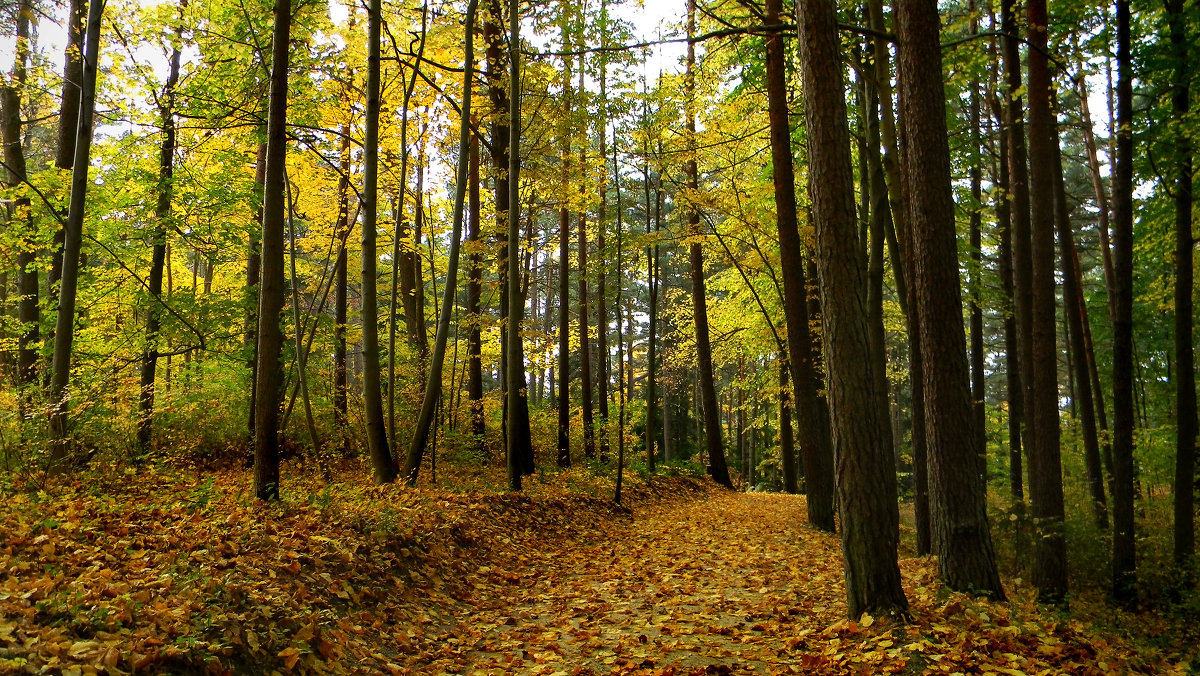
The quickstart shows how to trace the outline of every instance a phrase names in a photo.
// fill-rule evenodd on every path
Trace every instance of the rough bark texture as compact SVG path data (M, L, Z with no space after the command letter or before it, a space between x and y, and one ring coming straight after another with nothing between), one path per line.
M781 258L780 267L784 285L784 307L786 320L790 370L795 386L800 451L805 467L808 520L816 528L831 532L835 530L832 449L829 444L829 435L822 428L828 421L820 414L816 378L813 368L811 336L808 330L807 292L802 252L803 247L799 232L787 97L785 56L782 36L773 32L767 40L766 74L777 226ZM782 0L767 0L767 23L778 23L782 12ZM794 465L790 492L797 489ZM785 487L789 484L785 468Z
M279 429L280 404L283 393L283 370L280 358L283 342L280 320L285 297L284 278L285 182L287 89L289 64L291 8L290 0L276 0L274 20L263 205L261 274L259 288L257 354L257 396L255 404L254 489L258 499L274 500L279 498Z
M481 251L479 247L481 218L480 207L479 138L475 132L471 137L469 177L469 214L467 238L469 243L468 258L470 265L467 294L468 350L468 396L471 415L471 432L474 437L474 447L481 457L486 448L484 437L486 430L484 411L481 355L482 350L481 333L481 306L483 270Z
M1032 580L1041 601L1055 603L1064 601L1067 589L1066 545L1063 530L1064 509L1058 407L1054 243L1054 146L1057 142L1050 102L1051 81L1046 53L1046 0L1027 0L1030 48L1028 53L1029 129L1030 171L1032 296L1031 314L1025 317L1031 326L1031 382L1028 412L1034 433L1030 450L1030 497L1035 529Z
M519 331L522 308L520 291L516 282L518 272L519 220L518 212L520 163L519 158L520 124L510 124L507 129L509 135L506 156L508 171L504 209L508 218L508 248L511 255L507 259L508 285L507 289L510 312L507 318L508 340L506 346L509 368L506 374L508 388L506 392L508 406L507 439L510 490L521 490L521 476L534 472L532 444L525 384L523 348ZM518 0L509 0L510 40L509 120L521 121L520 66L520 16Z
M897 561L898 517L895 480L889 449L886 411L878 410L870 365L861 358L869 348L865 303L861 293L865 271L855 245L855 212L849 143L834 3L828 0L802 0L797 7L800 58L806 104L810 175L823 179L809 183L815 226L829 398L841 525L848 615L855 620L866 611L876 616L906 615L908 605L902 588Z
M1004 597L995 563L986 508L986 487L977 462L982 450L972 424L972 405L965 340L962 328L962 303L959 280L949 147L945 118L945 101L939 42L939 20L934 0L903 0L897 4L896 25L899 39L897 65L904 138L903 177L906 182L913 247L913 278L922 350L936 358L924 360L922 371L929 452L933 552L937 555L941 577L950 588L997 598Z

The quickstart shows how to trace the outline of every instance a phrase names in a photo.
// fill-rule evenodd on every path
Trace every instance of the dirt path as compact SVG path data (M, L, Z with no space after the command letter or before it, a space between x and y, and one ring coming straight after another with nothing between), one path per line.
M555 551L527 551L527 559L502 568L499 562L484 571L499 583L476 586L473 609L460 618L461 662L468 672L564 674L675 668L683 673L773 673L794 660L790 652L805 642L800 632L831 625L844 615L839 545L836 536L820 533L803 524L804 498L786 495L721 493L706 501L665 506L657 513L640 512L633 520L593 540Z

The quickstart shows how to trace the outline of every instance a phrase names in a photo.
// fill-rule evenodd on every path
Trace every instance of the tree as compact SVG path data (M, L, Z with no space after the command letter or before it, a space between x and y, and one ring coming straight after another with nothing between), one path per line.
M368 11L368 62L364 150L364 183L361 200L363 217L362 238L362 338L364 354L363 380L367 441L375 482L380 484L393 482L397 472L396 463L389 446L382 407L379 358L376 237L378 205L378 139L380 96L380 60L381 0L371 0Z
M1112 325L1113 411L1113 508L1112 591L1115 599L1125 604L1136 600L1136 548L1134 514L1134 370L1132 320L1133 282L1133 209L1132 76L1129 0L1116 0L1116 37L1117 88L1116 149L1112 194L1114 205L1113 244L1114 291Z
M1177 426L1174 498L1174 559L1177 566L1185 569L1191 562L1195 552L1193 500L1195 450L1197 433L1197 413L1193 342L1193 251L1195 244L1192 213L1193 205L1192 143L1183 126L1190 112L1189 88L1191 76L1190 50L1182 0L1166 0L1170 37L1175 64L1172 85L1172 115L1180 131L1175 142L1175 232L1174 343L1176 380L1175 389Z
M858 254L848 129L840 63L835 4L827 0L803 0L796 5L802 79L807 103L805 110L810 175L822 179L808 182L816 233L820 299L824 314L823 332L840 515L848 615L855 620L864 612L876 616L907 615L908 603L903 591L897 562L898 514L895 478L893 474L885 412L878 409L871 364L862 359L869 345L863 289L863 262Z
M948 135L945 124L944 83L942 76L937 8L933 0L903 0L897 4L896 25L898 38L897 63L904 147L903 166L913 247L914 274L910 281L915 294L922 349L937 359L926 359L922 364L932 501L933 551L938 557L939 573L949 587L999 599L1004 597L995 563L986 508L986 488L979 466L981 439L974 429L968 365L962 323L962 301L959 281Z
M460 137L449 256L443 299L424 397L406 459L405 475L408 485L415 486L424 450L433 422L433 416L441 395L442 374L455 298L458 292L457 277L460 244L464 215L464 205L470 173L471 107L472 79L474 75L474 22L477 0L470 0L467 6L465 22L463 99L460 108Z
M285 294L284 279L285 179L287 132L286 125L291 18L291 0L276 0L274 11L269 108L261 238L262 256L258 311L258 334L256 354L256 382L254 464L254 487L256 498L276 501L279 497L279 418L283 384L281 357L283 335L280 326Z
M95 0L89 3L82 74L80 84L81 94L75 145L68 216L63 228L64 234L62 274L59 289L59 301L52 358L49 394L52 407L50 425L53 441L50 457L50 471L57 473L66 472L68 456L69 431L67 419L72 350L74 337L80 261L86 205L98 65L100 33L104 2Z
M153 231L153 248L151 269L148 280L148 290L151 297L146 319L146 342L141 365L141 390L138 432L138 449L144 453L150 449L155 392L155 381L158 356L158 345L161 326L160 307L167 238L170 227L176 134L174 117L175 91L179 78L181 47L176 41L169 60L169 73L159 103L159 111L163 140L160 148L158 182L156 189L155 224ZM175 41L181 40L182 24L175 31Z
M826 421L820 412L816 382L812 361L811 335L808 330L807 293L795 195L795 181L792 163L791 134L787 104L785 56L782 35L774 33L767 39L766 70L776 216L780 254L780 265L784 286L784 303L790 359L787 367L794 380L799 414L800 448L805 468L808 520L816 528L831 532L835 530L832 455L828 433L822 429ZM766 17L768 23L779 23L783 0L767 0ZM789 492L795 492L795 467L791 470ZM789 411L787 431L783 434L791 435ZM781 400L782 411L787 409L787 400ZM785 467L785 484L788 483L789 470Z
M516 281L518 272L519 222L519 189L521 124L509 123L508 128L508 204L513 206L508 210L508 256L506 262L509 284L507 289L509 310L507 321L508 342L505 346L507 353L507 399L508 473L510 490L517 491L521 490L521 476L532 472L532 446L525 386L523 349L520 335L521 299L519 287ZM510 48L509 121L521 121L520 70L520 23L519 0L509 0Z
M700 215L695 201L698 197L698 170L696 156L695 47L690 39L687 50L687 68L685 74L686 117L686 140L688 148L685 163L685 186L688 191L685 219L688 237L692 239L688 249L692 287L691 291L697 358L697 373L703 412L708 465L708 472L718 484L732 489L725 458L714 379L706 303L704 260L700 234ZM687 0L687 31L689 36L695 35L695 0Z

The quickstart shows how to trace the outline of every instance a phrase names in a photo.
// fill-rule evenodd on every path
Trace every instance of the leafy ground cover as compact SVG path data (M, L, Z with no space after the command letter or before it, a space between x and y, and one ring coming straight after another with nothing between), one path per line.
M315 476L287 484L283 503L267 506L250 498L246 472L224 471L200 476L152 469L92 475L49 493L12 492L0 505L0 673L386 673L549 674L862 673L1187 673L1185 657L1036 607L1025 587L1009 581L1010 603L987 603L941 589L931 559L906 558L901 562L914 620L901 626L866 617L845 621L838 537L813 531L803 523L803 497L725 492L691 477L631 479L622 507L610 503L608 480L580 469L531 483L523 496L497 492L482 474L448 488L372 487L357 467L326 480ZM1163 621L1147 616L1127 623Z

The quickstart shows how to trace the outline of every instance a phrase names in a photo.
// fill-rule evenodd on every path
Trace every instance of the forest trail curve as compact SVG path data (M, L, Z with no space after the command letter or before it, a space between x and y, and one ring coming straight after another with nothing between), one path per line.
M526 550L524 560L488 562L487 572L504 583L477 587L473 609L460 618L459 633L471 671L490 673L579 673L650 670L674 667L682 672L769 673L792 661L787 640L805 628L829 626L845 615L838 536L810 529L804 522L804 498L792 495L720 492L705 500L643 508L632 522L601 537L562 548Z

